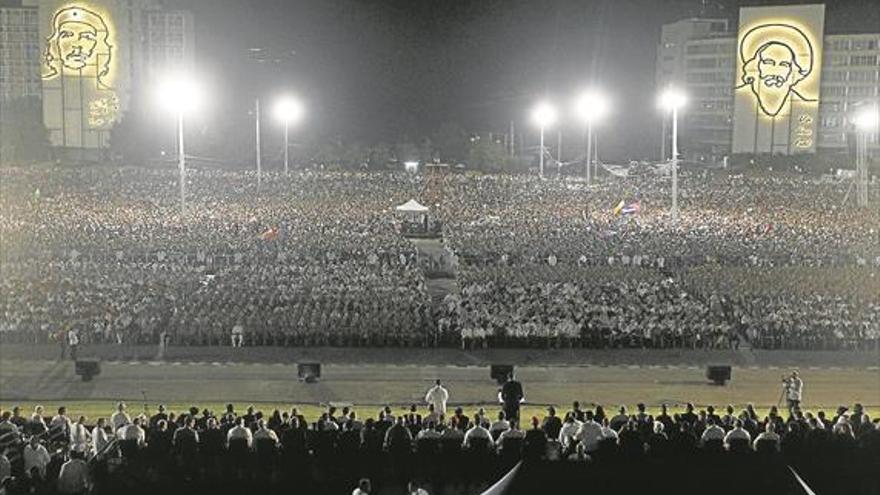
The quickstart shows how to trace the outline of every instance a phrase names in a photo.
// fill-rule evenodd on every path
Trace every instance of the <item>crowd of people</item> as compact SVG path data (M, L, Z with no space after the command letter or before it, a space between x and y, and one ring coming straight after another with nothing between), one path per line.
M880 276L880 216L876 209L856 210L844 203L848 183L808 176L695 172L681 174L680 220L670 220L667 178L657 175L603 179L590 186L571 178L546 180L528 176L451 173L439 179L405 173L304 171L291 174L264 174L259 186L253 173L194 169L188 174L186 211L180 213L175 170L39 167L0 169L0 296L0 339L6 342L65 342L73 332L78 343L232 345L239 334L243 346L533 346L734 348L745 343L764 348L876 349L880 344ZM439 229L455 270L422 261L394 207L414 197L430 207L430 224ZM455 272L460 290L432 301L425 275Z
M0 485L6 494L33 493L147 493L147 487L188 493L209 483L247 483L254 487L281 481L299 483L304 491L354 483L363 477L388 487L406 483L437 488L443 485L486 486L519 462L532 463L563 462L595 469L614 458L638 470L641 463L668 458L681 462L709 455L779 457L806 470L832 459L860 471L880 458L880 422L871 420L860 404L840 408L833 414L803 411L796 406L785 412L772 407L763 415L750 404L738 409L729 404L724 410L687 404L681 411L672 413L663 404L654 415L641 403L632 412L622 405L615 413L575 402L561 415L551 406L542 418L507 418L502 410L495 415L482 408L465 413L460 406L441 414L431 402L427 409L414 405L401 411L385 405L375 417L361 417L352 406L328 407L316 418L306 418L296 407L264 413L251 406L240 412L232 403L219 412L194 407L182 412L170 411L160 404L155 411L136 413L120 402L114 412L93 422L84 417L70 418L63 406L53 416L39 406L29 415L16 407L0 415Z

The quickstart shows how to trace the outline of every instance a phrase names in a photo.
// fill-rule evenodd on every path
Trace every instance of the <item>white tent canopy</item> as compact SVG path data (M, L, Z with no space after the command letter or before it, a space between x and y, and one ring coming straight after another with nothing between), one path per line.
M396 207L396 211L400 212L409 213L428 213L429 208L419 203L418 201L411 199L405 203Z

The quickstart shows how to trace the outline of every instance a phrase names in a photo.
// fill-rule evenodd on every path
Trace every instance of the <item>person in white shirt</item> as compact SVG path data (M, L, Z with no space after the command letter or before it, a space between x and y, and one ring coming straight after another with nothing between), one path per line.
M23 454L24 462L24 467L25 473L30 474L34 468L36 469L40 477L45 477L47 467L51 460L51 457L46 448L40 442L38 437L34 435L30 439L29 443L24 448Z
M116 431L120 428L131 423L131 419L126 412L126 406L123 402L117 403L117 411L113 413L110 419L113 431Z
M409 481L407 487L407 495L429 495L429 493L418 485L415 481Z
M510 424L505 418L504 411L499 411L498 416L498 420L491 425L489 429L491 436L495 439L499 439L500 436L511 428Z
M447 409L447 402L449 398L449 392L442 386L441 381L437 379L434 386L427 391L425 398L425 402L434 406L434 410L439 414L446 415Z
M72 329L67 332L68 345L70 350L70 354L71 360L76 361L77 359L77 350L80 342L77 331Z
M65 432L65 434L69 434L71 422L69 418L66 415L66 407L63 406L58 408L58 412L50 421L49 425L49 429L55 430L59 429Z
M371 491L371 484L369 479L365 478L359 480L358 486L353 490L352 495L369 495Z
M231 346L239 348L242 347L244 330L242 324L238 323L233 326L231 333Z
M779 435L775 431L773 422L768 421L765 426L765 431L761 433L755 438L753 446L757 451L758 445L767 442L773 442L775 445L775 450L779 450L780 439Z
M136 441L139 447L145 446L145 431L140 427L141 419L136 417L131 423L121 427L116 432L117 438L120 440Z
M87 493L90 487L89 472L87 463L83 459L83 452L72 451L70 459L62 465L58 476L57 483L59 493L66 495L81 495Z
M517 428L512 427L502 432L495 443L496 447L499 452L503 450L505 440L509 438L512 439L516 439L525 440L525 432Z
M72 425L70 433L70 449L77 451L87 453L91 445L91 435L85 424L86 419L85 416L80 416L77 422Z
M234 440L238 440L242 439L246 441L247 448L252 448L253 444L253 434L244 424L244 418L238 418L237 424L228 431L227 436L227 444Z
M712 419L710 417L707 421L707 425L701 437L701 444L705 446L707 442L711 442L716 441L723 442L725 435L724 429L714 423L716 422Z
M585 420L580 426L574 438L583 446L586 453L597 452L600 443L604 438L602 431L602 426L595 422L592 410L585 413Z
M724 444L727 449L730 449L730 445L731 441L745 441L746 445L751 445L751 436L749 432L744 429L742 420L737 419L734 423L734 428L727 432L724 438Z
M783 379L787 404L790 414L791 414L794 409L799 407L802 400L803 386L803 382L800 378L797 370L792 370L792 371L789 377Z
M472 440L477 439L485 439L488 445L492 443L492 438L490 432L480 423L480 419L478 415L475 415L472 426L466 433L464 437L463 444L464 448L471 448Z
M272 430L267 427L263 419L257 420L257 431L253 435L253 439L256 441L262 439L269 439L273 441L277 447L279 440L276 433ZM338 431L338 425L337 428Z
M8 458L7 452L8 448L1 452L0 453L0 486L2 486L5 480L11 477L12 473L11 464Z
M106 421L103 417L98 419L96 425L91 432L92 444L92 450L95 455L97 455L102 452L111 439L106 430Z
M575 436L580 427L581 423L574 418L574 414L572 412L568 412L565 416L562 427L560 430L558 438L563 452L569 452L575 443Z
M604 439L612 439L616 442L618 441L619 437L618 433L614 429L610 427L610 424L608 418L603 419L602 431Z

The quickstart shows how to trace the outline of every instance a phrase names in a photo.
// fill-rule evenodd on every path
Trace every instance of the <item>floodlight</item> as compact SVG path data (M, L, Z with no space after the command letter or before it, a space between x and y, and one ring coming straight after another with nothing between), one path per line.
M859 110L855 115L853 121L856 127L860 132L871 133L875 132L878 128L878 123L880 123L880 113L876 106L869 106Z
M202 98L202 92L196 83L192 78L182 74L174 74L166 77L159 85L158 95L161 104L169 110L178 113L186 113L190 112L199 106Z
M304 113L304 109L300 101L291 97L284 97L277 102L275 106L275 115L278 120L290 124L295 123L301 119Z
M604 117L608 113L609 107L609 102L605 95L595 90L587 90L578 99L575 104L575 109L579 118L588 123L597 121Z
M685 105L687 98L685 94L680 90L671 86L662 92L660 96L659 103L661 107L667 110L676 110Z
M549 102L542 102L537 104L532 113L532 118L535 123L542 128L552 125L556 121L557 115L556 109Z

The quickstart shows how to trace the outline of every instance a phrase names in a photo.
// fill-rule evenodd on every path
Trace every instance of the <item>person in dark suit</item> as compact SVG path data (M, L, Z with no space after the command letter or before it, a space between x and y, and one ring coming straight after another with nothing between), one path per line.
M562 421L556 414L555 406L550 406L547 408L548 414L543 420L542 429L550 439L557 439L562 428Z
M542 459L546 456L547 444L548 440L546 432L540 426L540 420L536 417L532 417L532 428L525 433L523 453L526 460L536 461Z
M499 395L506 418L512 425L519 426L519 417L520 405L524 399L524 395L523 388L520 382L516 380L514 374L510 373L507 380L502 387Z

